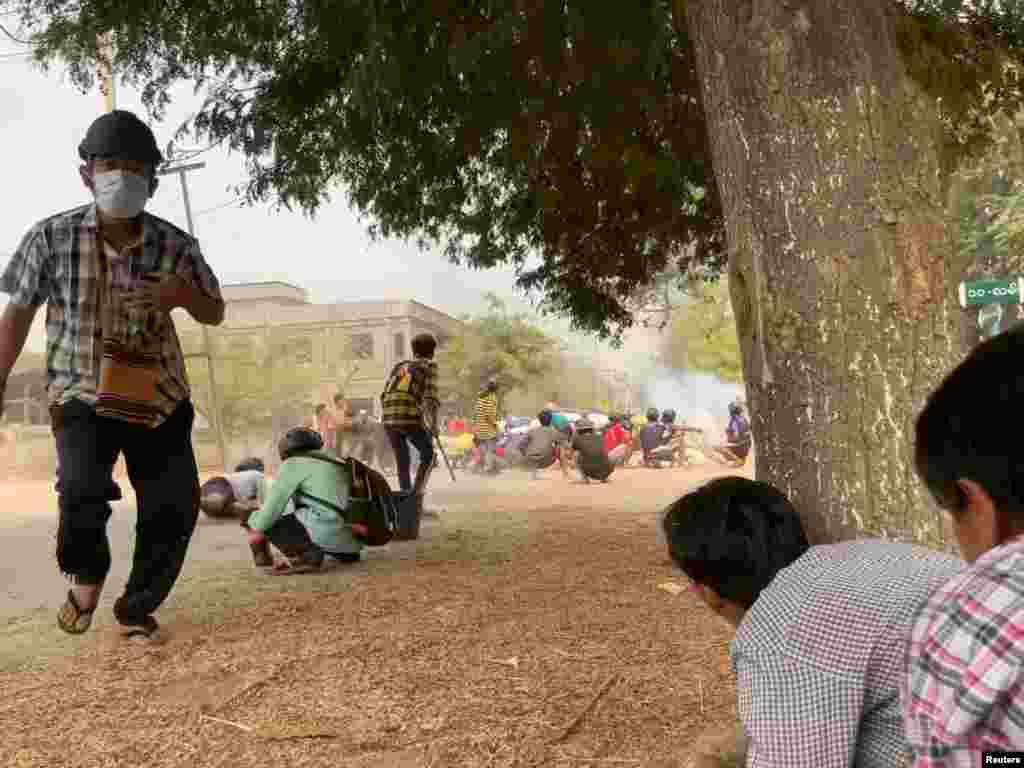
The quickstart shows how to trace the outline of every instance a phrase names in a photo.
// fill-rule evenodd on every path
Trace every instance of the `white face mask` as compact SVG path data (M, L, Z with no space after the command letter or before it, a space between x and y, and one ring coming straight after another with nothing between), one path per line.
M150 182L146 177L122 170L94 173L94 197L97 205L104 214L112 218L129 219L136 217L143 211L150 196Z

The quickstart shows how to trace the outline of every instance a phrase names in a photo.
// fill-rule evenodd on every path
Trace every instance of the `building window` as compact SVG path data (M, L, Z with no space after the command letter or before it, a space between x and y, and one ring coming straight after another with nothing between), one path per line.
M402 333L396 333L394 336L394 356L400 360L406 356L405 345L405 335Z
M345 359L352 360L363 360L372 359L374 354L373 334L352 334L348 340Z

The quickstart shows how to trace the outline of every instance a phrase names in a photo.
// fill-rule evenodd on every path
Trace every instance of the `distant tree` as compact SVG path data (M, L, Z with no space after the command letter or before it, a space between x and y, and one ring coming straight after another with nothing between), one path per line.
M439 368L441 394L443 399L455 403L459 409L468 414L479 391L490 376L497 378L502 398L515 391L524 391L533 386L555 365L557 342L531 323L524 313L510 314L504 301L492 293L487 293L488 311L477 317L463 316L463 332L452 336L439 351L436 358Z
M727 282L723 279L693 292L684 305L673 311L672 319L662 352L662 360L672 368L713 373L725 381L742 382L742 367L739 343Z

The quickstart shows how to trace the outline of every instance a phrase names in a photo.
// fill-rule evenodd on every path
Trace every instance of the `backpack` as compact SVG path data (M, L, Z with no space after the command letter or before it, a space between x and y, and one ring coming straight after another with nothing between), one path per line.
M418 360L404 360L394 366L388 378L381 396L382 403L386 403L389 394L396 392L408 393L418 405L422 401L426 380L426 364Z
M387 545L395 536L399 523L399 515L397 503L386 479L378 472L356 459L350 457L343 460L316 455L309 456L350 470L352 481L348 510L342 509L340 505L318 498L314 499L333 509L353 528L353 533L368 547ZM308 494L299 494L310 498Z

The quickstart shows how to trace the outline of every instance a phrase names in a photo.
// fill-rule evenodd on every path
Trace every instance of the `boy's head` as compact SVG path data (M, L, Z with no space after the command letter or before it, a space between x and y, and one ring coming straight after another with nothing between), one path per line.
M315 410L315 414L318 418L326 409L326 405L322 403L316 406Z
M552 424L553 415L550 410L544 409L538 415L538 419L541 425L541 426L548 427Z
M778 572L800 558L810 548L799 516L785 495L769 484L738 477L726 477L714 480L680 498L666 512L662 523L671 557L694 584L699 594L712 609L731 621L749 609Z
M339 409L345 402L345 398L343 394L339 393L334 395L333 400L334 406Z
M918 474L946 515L965 560L972 562L987 551L1024 531L1024 452L1021 448L1021 396L1024 391L1024 326L1019 326L982 343L954 370L930 396L916 423L915 462Z
M411 344L412 352L415 357L422 358L433 359L437 346L437 342L434 336L428 333L423 333L416 336L412 339Z
M200 490L200 509L211 518L222 518L230 515L230 509L235 500L233 488L225 477L215 477L203 484Z
M654 423L658 422L659 418L659 411L655 408L649 408L646 413L646 416L648 423Z

